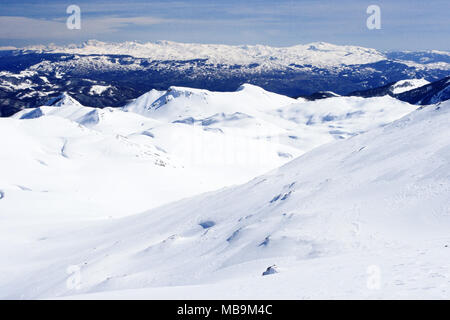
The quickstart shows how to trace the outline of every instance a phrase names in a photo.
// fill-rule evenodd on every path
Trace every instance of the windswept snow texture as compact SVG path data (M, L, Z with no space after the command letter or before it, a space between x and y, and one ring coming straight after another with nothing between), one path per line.
M0 187L8 196L0 201L0 255L9 258L0 260L0 298L41 298L58 297L81 298L217 298L309 299L314 298L447 298L450 287L450 270L447 262L450 220L450 102L421 108L392 123L387 122L408 113L413 107L387 97L370 99L338 97L312 102L295 102L286 106L261 105L240 111L250 117L236 117L244 129L270 125L289 132L282 144L296 150L316 148L281 167L241 185L181 200L138 215L106 221L65 220L52 214L52 224L46 224L38 207L24 214L27 204L22 200L19 207L15 207L26 193L75 195L90 183L92 193L100 187L92 182L101 181L109 193L116 184L118 192L104 198L96 194L85 201L103 199L113 207L118 196L130 206L134 201L127 192L134 183L151 196L156 187L135 180L148 171L153 175L156 160L164 161L166 168L179 165L177 152L157 139L177 127L177 139L196 130L202 134L222 136L236 129L226 117L218 116L214 125L224 133L204 131L200 122L172 123L177 119L210 117L216 114L232 114L232 108L217 112L216 100L228 99L210 92L173 88L149 105L143 104L146 117L118 110L97 110L92 127L81 124L90 109L41 107L45 116L29 120L3 119L0 128L16 139L1 148L13 151L5 159L9 171L4 170ZM49 174L56 167L61 174L71 167L72 176L58 176L63 183L57 186L50 180L43 185L37 174ZM149 152L139 165L128 158L143 147L135 147L137 137L145 141ZM166 177L158 186L177 191L178 181ZM129 122L136 128L136 121L143 124L141 134L126 134ZM80 213L95 210L91 203L71 209ZM171 158L153 152L153 143L166 149ZM277 265L278 273L262 276L269 266ZM14 220L15 214L11 209L21 212L28 220ZM31 191L24 192L18 185L27 186ZM112 122L110 118L120 119L120 126ZM67 158L59 154L64 145ZM199 180L190 180L190 186L196 186ZM209 114L199 112L208 106ZM331 133L327 130L339 130L344 132ZM10 168L22 168L20 173ZM317 146L336 139L333 143Z

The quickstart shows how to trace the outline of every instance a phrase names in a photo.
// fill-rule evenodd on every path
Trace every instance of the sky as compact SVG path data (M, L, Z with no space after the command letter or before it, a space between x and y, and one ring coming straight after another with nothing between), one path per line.
M107 1L65 0L0 0L0 46L10 46L21 47L29 45L54 43L59 44L79 43L91 39L114 42L131 41L139 41L143 42L165 40L193 43L248 44L262 44L274 46L286 46L321 41L342 45L356 45L384 50L426 50L430 49L450 51L450 0L389 0L376 1L354 0L229 0L224 1L210 0L111 0ZM67 29L66 22L70 15L66 13L67 7L73 4L81 8L81 29ZM370 15L366 12L369 5L378 5L381 13L381 29L368 29L365 22Z

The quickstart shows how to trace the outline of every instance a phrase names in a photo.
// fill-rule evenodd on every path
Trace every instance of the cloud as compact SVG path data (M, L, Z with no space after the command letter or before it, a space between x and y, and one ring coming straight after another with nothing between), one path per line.
M81 17L81 30L69 30L66 25L66 18L48 19L40 19L17 16L0 16L0 39L14 39L59 40L66 40L91 37L98 37L107 34L122 32L129 27L140 27L133 32L145 31L145 27L149 27L159 25L170 25L173 31L174 26L184 30L187 26L198 32L207 27L213 28L222 27L246 27L283 25L285 22L278 19L250 18L226 19L219 19L210 17L203 19L170 19L148 16L125 17L115 16L93 17Z
M0 16L0 39L46 39L59 40L76 37L80 37L93 36L112 33L129 26L149 26L173 22L172 20L146 16L136 17L121 17L113 16L97 18L81 18L81 30L69 30L66 25L66 19L39 19L17 16Z

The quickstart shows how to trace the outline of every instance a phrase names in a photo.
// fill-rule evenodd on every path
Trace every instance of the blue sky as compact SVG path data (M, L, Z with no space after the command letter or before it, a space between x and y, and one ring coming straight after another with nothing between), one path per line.
M184 42L237 44L264 44L276 46L286 46L317 41L323 41L338 44L351 44L386 50L404 49L409 50L433 49L450 51L450 0L423 1L411 0L372 1L356 0L325 1L309 0L229 0L225 1L209 0L161 0L157 1L147 0L108 0L96 1L74 0L67 1L59 0L38 1L34 0L0 0L0 46L18 46L53 43L60 44L77 43L90 39L105 41L143 41L168 40ZM77 4L82 10L81 30L68 30L65 23L68 16L65 9L71 4ZM381 30L370 30L366 27L367 7L373 3L381 8Z

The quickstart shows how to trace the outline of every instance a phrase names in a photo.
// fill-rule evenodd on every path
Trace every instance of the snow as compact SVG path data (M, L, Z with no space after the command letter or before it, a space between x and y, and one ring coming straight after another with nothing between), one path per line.
M450 239L448 235L450 199L448 120L450 116L450 102L437 107L433 106L422 109L390 125L350 139L321 147L275 171L241 186L179 202L111 225L98 239L125 239L112 250L116 256L108 262L91 259L83 272L87 277L80 292L102 292L80 298L118 298L120 288L129 289L120 292L120 298L242 299L325 298L447 298L450 272L446 259ZM274 263L282 268L279 274L261 278L261 272ZM195 227L196 221L214 218L215 226L207 231ZM287 200L270 203L271 196L290 191L291 195ZM108 281L93 277L93 271L107 267ZM236 230L240 230L240 236L231 242L225 239ZM371 276L379 272L379 280L372 283ZM125 225L135 227L123 232L119 226ZM270 241L262 247L260 242L269 237Z
M450 102L419 108L386 96L373 98L339 97L307 102L277 95L251 85L244 85L238 91L221 93L197 89L174 87L165 92L151 91L121 109L84 107L66 93L40 108L24 110L13 117L0 119L0 134L10 138L0 140L1 155L0 160L0 255L8 259L0 259L0 298L154 298L211 299L243 298L363 298L446 297L450 274L446 264L450 210L449 139ZM368 284L370 274L381 271L380 288ZM80 284L74 287L70 285L74 279L70 270L80 270ZM262 277L263 272L274 264L278 273Z
M31 77L37 75L37 74L35 71L25 70L18 73L14 73L7 71L0 71L0 76L5 77L13 77L17 79L19 79L27 77Z
M17 79L22 79L36 75L36 72L32 71L22 71L19 73L13 73L6 71L0 71L0 84L0 88L4 89L4 90L12 92L20 90L30 89L33 90L33 88L37 87L37 84L34 84L30 79L26 79L16 85ZM13 81L12 81L8 78L13 78Z
M94 95L100 95L102 94L112 86L108 85L109 86L101 85L93 85L90 89L89 94Z
M424 79L408 79L406 80L402 80L397 82L390 87L390 91L394 94L398 94L418 88L426 85L431 83Z
M412 61L406 60L400 60L396 61L399 62L412 68L416 68L418 70L434 70L432 69L439 70L450 70L450 63L446 62L439 62L429 63L423 64Z

